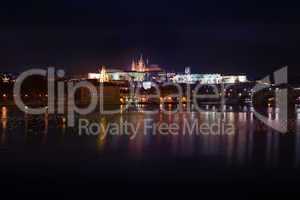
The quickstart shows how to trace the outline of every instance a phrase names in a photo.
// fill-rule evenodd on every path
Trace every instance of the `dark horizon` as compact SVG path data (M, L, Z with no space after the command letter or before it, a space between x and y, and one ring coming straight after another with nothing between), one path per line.
M297 5L273 1L269 2L241 2L229 1L189 2L171 1L167 2L153 1L149 2L129 1L98 2L93 0L84 1L74 0L55 1L33 1L22 2L12 1L4 3L0 9L1 24L0 33L1 46L0 50L1 56L0 65L3 71L20 72L31 67L43 67L52 65L65 69L68 74L76 74L96 71L98 65L105 65L109 67L130 66L133 55L138 57L141 53L150 58L151 63L158 64L169 71L183 71L185 66L190 66L194 73L217 73L232 74L243 73L254 79L263 77L284 66L288 65L293 75L299 74L298 66L300 62L296 54L300 49L300 29L298 25L300 15L297 11Z

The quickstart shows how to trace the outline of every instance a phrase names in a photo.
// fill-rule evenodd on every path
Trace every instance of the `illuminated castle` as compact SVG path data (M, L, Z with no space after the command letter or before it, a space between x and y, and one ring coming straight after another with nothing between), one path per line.
M131 69L131 71L144 72L145 72L147 68L145 63L143 59L143 58L142 54L140 58L137 62L133 59Z
M100 82L121 81L126 81L131 80L139 82L152 79L153 76L157 76L160 74L164 74L165 72L157 65L151 64L153 65L149 65L148 60L145 63L142 54L138 60L134 59L133 59L131 67L131 70L127 71L122 70L118 69L111 69L107 70L103 65L101 69L100 69L98 73L89 73L88 75L88 79L98 79L99 83Z

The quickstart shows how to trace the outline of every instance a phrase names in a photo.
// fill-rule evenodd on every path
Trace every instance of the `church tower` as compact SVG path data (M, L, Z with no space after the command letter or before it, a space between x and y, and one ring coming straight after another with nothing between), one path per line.
M141 55L139 59L136 60L133 58L131 66L131 71L141 72L145 72L147 68L147 64L145 62L143 58L143 55ZM147 62L148 64L148 59Z
M99 82L103 83L104 82L108 82L109 80L109 78L104 65L103 67L102 65L102 68L100 72Z
M132 61L131 69L132 71L136 71L137 69L136 68L136 64L134 58Z
M144 72L146 67L145 64L144 59L143 61L143 57L142 54L138 62L138 67L137 71L142 72Z

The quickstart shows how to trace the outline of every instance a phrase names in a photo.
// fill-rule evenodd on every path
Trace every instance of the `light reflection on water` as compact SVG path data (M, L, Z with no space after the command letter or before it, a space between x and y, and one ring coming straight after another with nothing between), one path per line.
M72 149L85 148L103 154L113 152L124 154L130 157L139 159L151 156L164 156L201 159L205 158L217 160L228 165L260 165L268 167L275 167L281 165L298 167L300 160L300 113L297 111L297 118L294 131L287 134L281 134L264 125L255 118L253 113L250 108L242 107L240 111L235 111L231 106L224 114L224 122L220 121L222 115L215 107L211 107L213 111L207 109L202 112L181 112L168 115L162 113L152 114L147 114L140 112L133 113L124 111L120 114L112 115L104 115L94 114L88 118L95 121L104 129L100 128L100 134L96 136L78 136L78 130L66 127L64 123L59 123L63 116L55 116L46 114L41 116L31 116L6 107L1 107L1 139L0 144L11 148L8 139L17 149L19 144L24 145L41 144L40 148L54 148L58 145L67 145ZM153 129L146 129L140 125L139 134L132 140L125 134L121 136L110 136L103 138L104 130L109 123L116 122L122 125L127 121L136 124L134 125L143 124L148 119L152 119L152 124L159 123L178 123L180 127L180 132L183 132L184 119L190 120L197 120L201 123L233 123L235 127L234 134L230 135L224 134L224 130L220 129L220 134L215 135L211 134L173 135L153 135ZM269 120L278 120L278 110L269 108L267 114Z
M6 131L7 127L8 119L7 107L3 106L1 109L1 119L2 131L1 140L1 144L3 144L6 140Z

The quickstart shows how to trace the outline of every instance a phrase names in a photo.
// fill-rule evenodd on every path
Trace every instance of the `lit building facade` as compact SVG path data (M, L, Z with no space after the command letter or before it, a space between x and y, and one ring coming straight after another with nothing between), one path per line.
M229 83L227 84L234 83L243 83L248 81L247 76L245 75L229 75L227 76L222 76L222 79L223 83Z
M99 81L100 77L100 73L88 73L88 79L98 79Z
M142 54L140 58L138 61L135 61L135 59L133 59L131 67L131 71L144 72L145 72L147 67L146 66L146 62L145 64Z
M144 72L130 71L115 71L113 72L108 72L109 79L112 81L136 81L134 82L144 81L145 79L145 74Z
M88 75L88 79L97 79L98 81L103 83L104 82L108 82L110 81L109 74L107 72L105 67L103 65L100 71L100 73L89 73Z
M223 82L223 83L227 84L240 83L244 83L248 81L247 76L245 75L237 75L223 76L220 74L178 74L173 77L172 76L172 81L176 83L187 83L191 84L199 82L199 83L204 84L219 84Z
M16 77L15 78L12 74L0 73L0 82L6 83L13 82L15 81Z
M142 55L138 60L133 59L131 66L131 70L130 71L118 70L107 70L104 68L101 69L100 73L89 73L88 75L88 79L97 79L101 82L118 81L133 81L137 82L148 81L155 81L156 78L158 81L165 80L165 72L157 65L148 65L148 60L146 63L144 60Z
M108 82L109 81L109 77L104 66L102 66L102 68L100 72L99 82L104 83L104 82Z
M143 81L145 80L145 76L146 74L144 72L130 71L113 70L107 71L106 70L104 71L100 70L102 71L99 73L89 73L88 75L88 79L96 79L100 81L101 82L120 81L133 81L138 82Z
M186 83L193 84L199 82L202 84L217 84L221 83L222 79L222 76L219 74L176 74L172 79L173 82L178 83Z
M246 75L223 75L215 73L216 74L192 74L190 66L185 68L184 73L180 74L172 73L168 73L163 70L157 65L149 65L148 60L145 62L142 55L138 60L133 59L131 66L131 71L117 70L106 70L103 66L100 73L89 73L88 76L89 79L97 79L101 82L118 81L132 81L137 82L150 81L159 83L168 82L170 81L176 83L185 83L192 84L196 83L207 84L218 84L223 83L227 84L238 83L243 83L248 81Z

